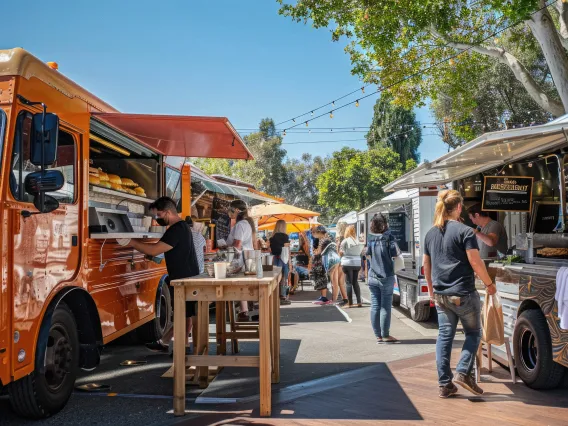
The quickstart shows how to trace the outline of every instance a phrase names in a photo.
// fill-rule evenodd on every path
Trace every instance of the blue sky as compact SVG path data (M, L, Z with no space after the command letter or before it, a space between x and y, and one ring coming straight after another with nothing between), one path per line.
M351 75L349 58L343 51L344 44L331 42L329 31L312 28L278 15L278 5L275 0L162 1L134 0L85 2L74 0L55 0L35 7L23 7L16 2L7 2L1 6L4 18L0 48L22 47L45 61L57 61L61 72L123 112L140 113L227 116L242 133L257 127L261 118L270 117L279 123L331 101L361 86L357 77ZM287 132L284 142L289 157L298 157L306 151L316 155L326 155L345 146L365 148L364 133L316 133L316 127L369 127L375 96L362 100L359 107L349 106L335 113L333 120L326 116L310 123L311 135L302 124L303 133ZM439 136L425 136L420 150L423 158L432 160L445 153L446 149ZM421 122L433 122L426 107L416 111ZM422 129L426 135L431 134L432 129Z

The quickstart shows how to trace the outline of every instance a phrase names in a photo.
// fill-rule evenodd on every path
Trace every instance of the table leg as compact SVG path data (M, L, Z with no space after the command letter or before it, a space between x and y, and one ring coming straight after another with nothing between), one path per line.
M198 322L197 326L198 330L198 351L197 355L204 356L208 356L209 342L209 302L200 302L198 304ZM203 367L197 367L196 371L198 376L199 384L200 388L206 388L208 384L208 366Z
M227 302L221 302L221 317L222 333L221 348L221 352L222 356L227 354L226 345L226 329L227 315L226 317Z
M185 347L187 338L186 327L186 308L185 287L177 285L174 289L174 352L173 356L174 364L174 416L185 416L185 374L186 370L185 357Z
M272 372L272 383L280 383L280 290L279 285L277 285L272 294L271 324L272 325L271 336Z
M230 326L230 331L234 333L236 330L236 315L235 311L234 302L229 300L228 305L229 316ZM231 339L232 347L232 353L236 355L239 351L238 345L238 341L236 337L232 337Z
M260 353L259 360L260 364L259 368L260 382L260 416L271 416L271 358L270 349L271 343L270 298L270 289L266 286L260 286L259 303L259 339Z
M216 316L216 351L217 355L222 355L221 342L223 337L222 326L222 309L224 309L224 302L216 302L215 306Z

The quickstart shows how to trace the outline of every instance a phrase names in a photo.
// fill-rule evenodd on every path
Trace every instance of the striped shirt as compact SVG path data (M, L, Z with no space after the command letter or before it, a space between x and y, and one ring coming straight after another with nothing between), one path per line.
M199 268L199 272L200 274L204 273L204 249L206 245L206 241L204 237L201 233L196 231L192 229L193 242L195 250Z

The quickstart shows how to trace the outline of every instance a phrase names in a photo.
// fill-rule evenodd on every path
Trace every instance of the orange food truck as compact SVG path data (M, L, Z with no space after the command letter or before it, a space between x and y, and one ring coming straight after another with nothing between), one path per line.
M103 345L135 329L148 341L159 339L171 320L171 302L168 291L163 291L166 275L165 264L158 259L150 259L128 247L117 245L116 238L122 237L158 240L162 229L152 229L148 206L151 201L166 193L164 156L246 159L253 158L238 134L226 118L123 114L59 73L55 63L45 64L22 49L0 50L0 236L1 240L0 287L0 390L7 390L13 409L21 415L33 418L45 417L60 411L71 395L78 369L92 369L98 365ZM190 202L186 200L182 215L189 215Z

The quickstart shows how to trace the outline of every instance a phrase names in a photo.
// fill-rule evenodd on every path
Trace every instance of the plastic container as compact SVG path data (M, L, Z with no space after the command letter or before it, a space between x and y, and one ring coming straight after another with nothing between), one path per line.
M214 264L214 269L215 279L225 279L227 275L227 263L225 262L218 262Z

